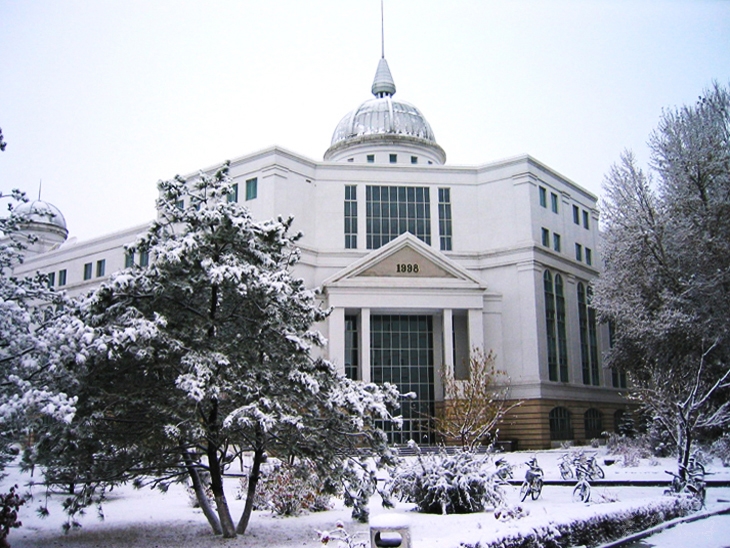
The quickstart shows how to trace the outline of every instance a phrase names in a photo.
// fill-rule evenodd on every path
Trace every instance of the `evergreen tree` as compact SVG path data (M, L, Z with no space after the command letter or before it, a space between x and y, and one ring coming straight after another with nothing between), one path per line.
M179 177L159 183L158 218L129 251L148 253L152 263L147 267L134 267L114 275L85 302L84 317L95 330L90 358L81 378L76 418L68 429L47 435L42 457L53 482L55 473L70 474L82 488L68 507L73 511L89 502L109 485L129 480L163 486L189 477L204 512L214 531L228 537L245 532L251 514L261 463L270 455L293 462L303 458L314 465L327 490L344 492L359 515L376 478L364 459L374 457L378 466L391 463L394 458L376 421L389 420L399 394L393 386L353 383L337 373L332 364L314 357L311 351L325 342L311 327L327 317L315 294L290 272L300 256L295 244L298 237L289 235L292 219L256 223L246 209L231 199L234 191L226 166L187 182ZM246 450L253 455L245 509L236 527L233 522L224 490L223 471ZM199 472L208 472L215 508L208 503Z
M727 390L730 385L730 320L726 311L730 308L730 93L716 83L695 105L665 112L650 140L652 173L648 176L638 168L632 155L627 152L606 177L602 219L604 224L603 273L596 285L593 303L603 318L615 326L614 344L606 365L629 372L635 396L647 407L653 420L661 422L677 446L680 471L687 463L698 435L730 425L730 405L727 401Z

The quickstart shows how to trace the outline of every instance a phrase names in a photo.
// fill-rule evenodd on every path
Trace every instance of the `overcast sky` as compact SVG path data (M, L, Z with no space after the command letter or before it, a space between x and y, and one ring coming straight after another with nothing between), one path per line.
M368 98L381 47L379 0L85 0L0 0L0 125L8 146L0 156L0 191L18 187L35 197L42 179L42 198L62 209L72 236L87 239L152 219L157 180L188 173L277 144L320 161L339 119ZM643 164L649 158L645 144L663 109L693 102L714 81L730 83L730 1L450 0L385 0L385 51L397 88L396 97L416 105L429 121L449 164L476 165L527 153L598 195L604 175L625 148L633 149Z

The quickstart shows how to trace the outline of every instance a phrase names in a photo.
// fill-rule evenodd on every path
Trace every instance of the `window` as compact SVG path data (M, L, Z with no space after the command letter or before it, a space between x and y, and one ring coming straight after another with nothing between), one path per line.
M368 154L366 158L368 164L369 163L374 163L375 161L375 155L373 154Z
M230 202L238 202L238 183L234 183L231 187L231 191L227 196L227 201Z
M84 280L88 280L92 278L92 263L85 263L84 266L84 271L83 278Z
M140 251L140 261L139 263L141 267L147 267L149 264L149 255L148 251Z
M584 210L583 211L582 213L583 225L585 229L589 229L589 212Z
M612 384L614 388L627 388L627 379L626 372L619 370L615 368L612 368ZM608 324L609 342L609 346L612 348L615 342L615 324L613 321L609 321Z
M578 261L582 261L582 248L581 244L576 243L575 246L575 259Z
M578 312L580 340L581 357L583 384L597 386L600 384L599 373L598 354L597 333L597 326L595 310L590 307L590 297L591 299L590 286L587 290L583 283L579 282L577 286Z
M556 252L560 252L561 250L561 237L559 234L555 233L553 235L553 248Z
M439 206L439 222L440 244L440 249L443 251L448 251L452 250L452 222L450 196L450 188L438 188Z
M542 228L542 245L546 247L550 247L550 233L548 229L544 228Z
M540 206L547 208L547 192L546 188L542 187L539 187L539 200Z
M357 315L345 315L345 376L352 380L359 380L359 347L358 343L359 339Z
M574 205L572 206L573 214L573 222L578 225L580 225L580 211L578 207L579 206Z
M129 268L133 266L134 264L134 252L128 250L125 254L125 268Z
M55 272L51 272L47 274L47 279L48 287L52 288L55 284Z
M344 223L345 245L346 249L357 249L357 212L356 185L345 185L345 191L344 214Z
M377 249L406 232L413 234L427 244L431 244L430 193L427 187L383 186L366 186L366 249Z
M391 154L393 153L389 154L389 161L392 165L393 164L397 163L397 154Z
M418 164L418 157L416 156L411 156L411 164Z
M602 420L603 416L602 411L592 408L587 410L584 416L585 436L587 441L588 440L600 438L603 432Z
M586 247L585 250L585 261L587 265L592 265L592 251L591 249Z
M554 213L558 213L558 195L554 193L551 193L551 209Z
M571 415L569 410L563 407L556 407L549 412L549 420L550 436L551 440L569 440L573 439L573 435L571 425Z
M105 272L105 259L101 259L103 260L98 260L96 263L96 277L99 277L104 276Z
M347 162L352 163L354 162L354 158L350 157L352 158L348 158L347 161Z
M567 338L565 302L562 277L559 273L555 275L554 284L551 272L546 270L544 274L544 287L547 340L548 373L550 381L568 382Z
M59 287L61 286L65 286L67 282L67 269L63 269L58 272L58 283Z
M246 180L246 200L252 200L257 198L257 178L254 178Z
M175 205L179 210L184 210L184 200L180 200L176 202Z

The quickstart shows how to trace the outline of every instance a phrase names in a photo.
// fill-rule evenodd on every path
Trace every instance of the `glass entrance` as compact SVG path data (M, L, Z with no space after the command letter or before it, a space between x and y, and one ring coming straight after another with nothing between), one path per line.
M377 383L390 382L396 385L402 395L411 392L417 394L415 399L404 398L401 402L401 413L403 417L403 427L399 430L390 425L384 425L391 443L402 444L412 439L420 444L433 444L435 440L431 425L434 409L433 331L431 316L399 315L372 315L371 320L371 369L372 381Z

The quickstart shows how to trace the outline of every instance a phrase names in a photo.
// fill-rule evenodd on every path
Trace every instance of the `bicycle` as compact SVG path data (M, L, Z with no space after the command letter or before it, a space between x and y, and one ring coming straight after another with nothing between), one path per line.
M576 465L576 469L575 473L578 481L573 491L573 500L575 501L579 500L584 503L589 502L591 493L590 480L592 480L591 470L585 462L578 461Z
M604 470L598 465L595 453L593 455L587 458L587 466L592 478L596 477L600 479L604 479L605 475Z
M704 467L700 468L694 468L693 472L689 472L684 466L680 465L679 469L680 473L676 474L670 471L664 471L673 477L670 488L664 491L665 495L676 495L687 494L694 500L693 508L697 510L705 507L706 493L706 484L704 480Z
M525 479L520 490L520 495L521 501L525 501L525 500L529 494L533 500L537 500L542 492L544 471L539 466L535 457L534 456L531 460L525 463L529 467L525 475Z
M571 466L571 460L568 453L566 453L559 459L558 464L560 473L563 480L573 479L574 475Z

